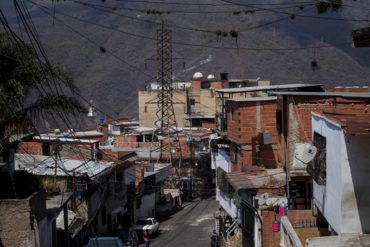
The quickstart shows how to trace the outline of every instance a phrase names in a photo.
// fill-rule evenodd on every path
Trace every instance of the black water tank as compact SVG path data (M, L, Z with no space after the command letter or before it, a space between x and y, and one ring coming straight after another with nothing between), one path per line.
M223 81L227 81L228 79L228 73L224 72L225 73L220 73L220 79Z

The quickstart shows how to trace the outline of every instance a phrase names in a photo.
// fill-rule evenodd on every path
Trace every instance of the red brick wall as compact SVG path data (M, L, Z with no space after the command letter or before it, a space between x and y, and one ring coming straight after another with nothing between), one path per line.
M222 82L220 81L214 81L210 83L210 87L214 89L221 89L222 87Z
M191 148L188 141L184 138L180 138L180 142L182 158L185 159L190 159L191 157ZM166 159L170 158L170 156L168 152L164 152L166 153L163 153L163 158ZM178 157L178 154L177 154L173 156L174 158ZM164 144L165 145L166 145L165 141Z
M30 141L28 142L22 142L18 144L17 151L18 153L27 154L42 155L42 143L38 142Z
M260 122L260 131L269 131L271 135L271 141L276 143L277 141L276 123L275 118L275 113L277 108L276 101L263 101L259 102L260 106L260 113L258 117L257 114L257 102L244 102L240 103L236 102L229 102L228 109L227 108L228 114L228 136L229 140L239 144L252 144L252 138L258 137L257 122L257 117ZM230 117L233 111L233 119Z
M151 142L137 142L137 136L135 135L118 135L120 136L115 136L115 147L121 147L134 148L138 147L145 148L149 148L153 145L152 144Z
M280 233L276 233L272 231L272 221L276 220L280 221L280 217L275 211L263 210L262 209L261 214L263 222L263 247L272 247L279 246ZM296 222L300 222L305 221L309 222L315 219L312 214L312 210L288 210L287 214L288 218L293 225ZM305 237L321 236L311 230L314 230L310 228L303 229L311 234ZM317 231L319 230L316 227L315 229ZM305 240L304 238L300 240ZM313 232L315 235L312 235Z
M201 89L201 80L193 80L191 84L192 89Z
M229 102L228 109L228 139L237 146L237 160L235 163L232 159L232 171L242 171L244 166L253 165L263 166L269 168L274 168L278 167L281 161L282 157L279 156L282 150L278 150L278 135L276 129L276 117L275 117L277 106L276 101L262 101L258 102ZM264 145L262 131L269 131L272 145ZM235 150L232 147L230 151L232 155ZM233 118L231 118L231 114L233 114Z
M65 144L61 145L61 149L59 153L61 157L72 159L77 159L81 160L90 159L92 158L92 144L71 144L63 143ZM26 142L22 142L18 145L17 152L20 153L30 154L37 155L43 155L42 144L43 146L42 142L33 141L30 141ZM54 147L52 143L50 143L50 155L53 155L54 151Z
M121 135L115 137L115 146L118 147L140 148L150 148L154 145L150 142L139 142L135 141L137 140L135 135ZM191 152L189 144L185 138L180 138L180 142L182 154L183 159L190 159L191 157ZM170 156L168 152L164 152L163 154L163 158L165 159L170 158ZM177 155L174 155L173 158L177 158ZM166 145L166 142L164 142L164 145Z
M207 128L211 129L216 128L216 125L212 119L212 122L202 122L202 128Z
M263 223L263 227L262 231L263 235L263 247L275 247L274 234L274 233L272 230L272 222L276 219L278 219L278 216L276 216L274 211L262 210L261 213Z
M288 160L288 164L291 164L292 157L292 153L294 149L294 144L298 142L311 142L312 131L311 112L320 113L318 114L326 112L330 113L334 112L348 114L370 114L370 99L341 98L337 96L336 100L332 97L319 97L297 96L290 96L289 100L289 108L283 108L282 98L279 99L278 104L278 109L287 109L286 123L284 125L288 132L287 138L289 145L287 152ZM278 150L284 150L285 141L282 135L279 137Z

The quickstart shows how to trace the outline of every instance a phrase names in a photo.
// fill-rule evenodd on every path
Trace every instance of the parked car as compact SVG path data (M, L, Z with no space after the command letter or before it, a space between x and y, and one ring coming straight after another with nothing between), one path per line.
M124 243L122 241L119 237L97 237L95 238L91 238L86 246L87 247L95 247L99 246L100 247L125 247Z
M123 230L118 230L118 236L122 241L126 247L138 247L139 243L139 241L137 233L132 229L121 229Z
M149 230L149 233L152 235L157 233L159 229L159 222L154 218L145 218L143 219L139 219L133 227L132 225L132 229L136 231L141 236L144 230Z

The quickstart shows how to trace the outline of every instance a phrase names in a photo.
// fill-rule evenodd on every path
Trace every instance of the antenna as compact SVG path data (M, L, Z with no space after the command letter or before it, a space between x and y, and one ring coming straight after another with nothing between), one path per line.
M298 143L295 145L295 149L293 165L299 167L305 167L308 163L314 159L317 153L317 148L310 143Z

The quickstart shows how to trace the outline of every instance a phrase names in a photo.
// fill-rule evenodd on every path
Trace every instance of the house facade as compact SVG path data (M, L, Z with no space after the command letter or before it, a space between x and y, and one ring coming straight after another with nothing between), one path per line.
M313 179L313 197L315 205L327 220L331 228L336 234L357 233L370 233L370 201L366 195L369 191L370 183L368 179L370 172L368 165L368 148L370 145L370 123L369 125L370 116L353 114L318 114L312 113L312 122L313 144L317 149L317 154L314 160L308 166L308 171Z

